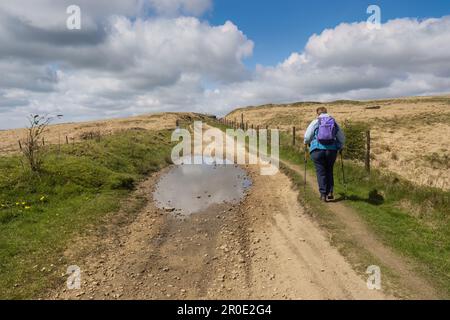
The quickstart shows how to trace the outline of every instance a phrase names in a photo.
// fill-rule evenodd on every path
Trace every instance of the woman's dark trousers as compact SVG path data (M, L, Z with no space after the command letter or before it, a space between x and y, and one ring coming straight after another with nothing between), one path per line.
M317 177L319 188L320 193L323 195L327 195L333 192L334 184L333 168L337 157L337 150L315 150L311 153L311 157L315 165Z

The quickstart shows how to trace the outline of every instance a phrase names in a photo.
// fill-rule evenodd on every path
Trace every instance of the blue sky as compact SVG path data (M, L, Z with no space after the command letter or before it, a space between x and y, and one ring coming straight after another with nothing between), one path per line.
M238 0L76 0L82 14L83 27L79 30L67 29L67 7L73 4L74 0L15 0L0 2L0 73L8 76L0 78L0 129L22 126L29 113L64 114L65 122L128 116L152 112L171 111L194 111L223 115L236 107L274 103L301 101L326 101L342 99L359 100L410 96L450 94L450 0L349 0L345 1L325 0ZM374 30L364 22L368 19L367 7L374 4L380 6L382 23L379 29Z
M382 1L350 0L339 1L331 0L317 0L313 1L299 0L280 0L276 1L260 0L215 0L212 11L204 17L212 24L218 25L230 20L238 26L249 38L255 42L255 47L253 56L244 62L251 67L257 64L274 65L285 59L291 52L301 52L309 37L313 34L322 32L326 28L332 28L342 22L352 22L365 21L369 16L366 12L368 5L375 4L380 6L382 14L382 23L395 18L412 17L421 19L432 17L440 17L450 14L450 0L386 0Z

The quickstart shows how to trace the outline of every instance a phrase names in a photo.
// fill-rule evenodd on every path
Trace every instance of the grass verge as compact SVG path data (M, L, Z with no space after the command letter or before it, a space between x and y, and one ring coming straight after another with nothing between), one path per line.
M170 151L172 147L169 130L162 131L128 130L111 136L105 137L100 141L91 140L76 144L62 146L60 151L55 147L48 147L45 153L43 169L39 176L22 167L20 156L0 157L0 299L26 299L39 297L45 290L52 287L61 277L61 271L71 263L65 260L63 252L70 245L70 241L100 221L108 214L114 214L119 208L122 200L130 194L139 180L151 173L159 170L170 163Z

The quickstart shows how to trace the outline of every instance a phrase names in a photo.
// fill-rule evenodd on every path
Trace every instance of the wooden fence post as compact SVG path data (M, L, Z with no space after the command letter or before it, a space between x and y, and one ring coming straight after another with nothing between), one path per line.
M367 131L366 132L366 147L365 164L365 168L368 174L369 172L370 174L370 161L371 143L370 130L369 130Z
M241 126L240 126L243 131L244 129L244 116L242 112L241 115Z
M66 144L69 144L68 136L66 134Z
M22 151L23 149L22 150L22 145L20 140L18 140L20 150Z
M295 146L296 142L296 128L294 125L293 130L293 146Z

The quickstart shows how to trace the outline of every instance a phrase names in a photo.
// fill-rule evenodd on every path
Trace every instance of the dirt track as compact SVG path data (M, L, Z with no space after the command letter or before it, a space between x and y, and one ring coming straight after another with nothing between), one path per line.
M328 209L340 220L345 227L346 232L363 248L369 252L374 258L381 262L395 274L398 290L402 291L397 293L403 297L407 297L415 299L437 299L439 296L434 287L414 270L414 263L405 257L401 256L385 245L380 240L358 214L351 208L340 202L333 202L327 204ZM307 182L315 191L318 197L320 195L316 182L316 178L313 174L307 173ZM289 163L282 161L285 166L302 176L304 174L300 168Z
M297 201L297 193L292 188L288 177L281 173L271 176L261 176L257 167L246 167L253 179L253 186L241 205L231 206L224 204L193 215L185 220L180 219L155 207L151 197L155 184L162 172L151 177L142 183L129 201L144 198L147 203L132 222L125 212L120 213L99 232L86 239L80 239L78 245L84 249L71 250L66 253L82 271L82 286L80 290L67 290L64 285L51 293L51 298L58 299L257 299L381 299L390 298L381 292L368 290L364 279L357 275L337 250L330 245L326 236L305 213ZM80 260L79 250L90 253Z

